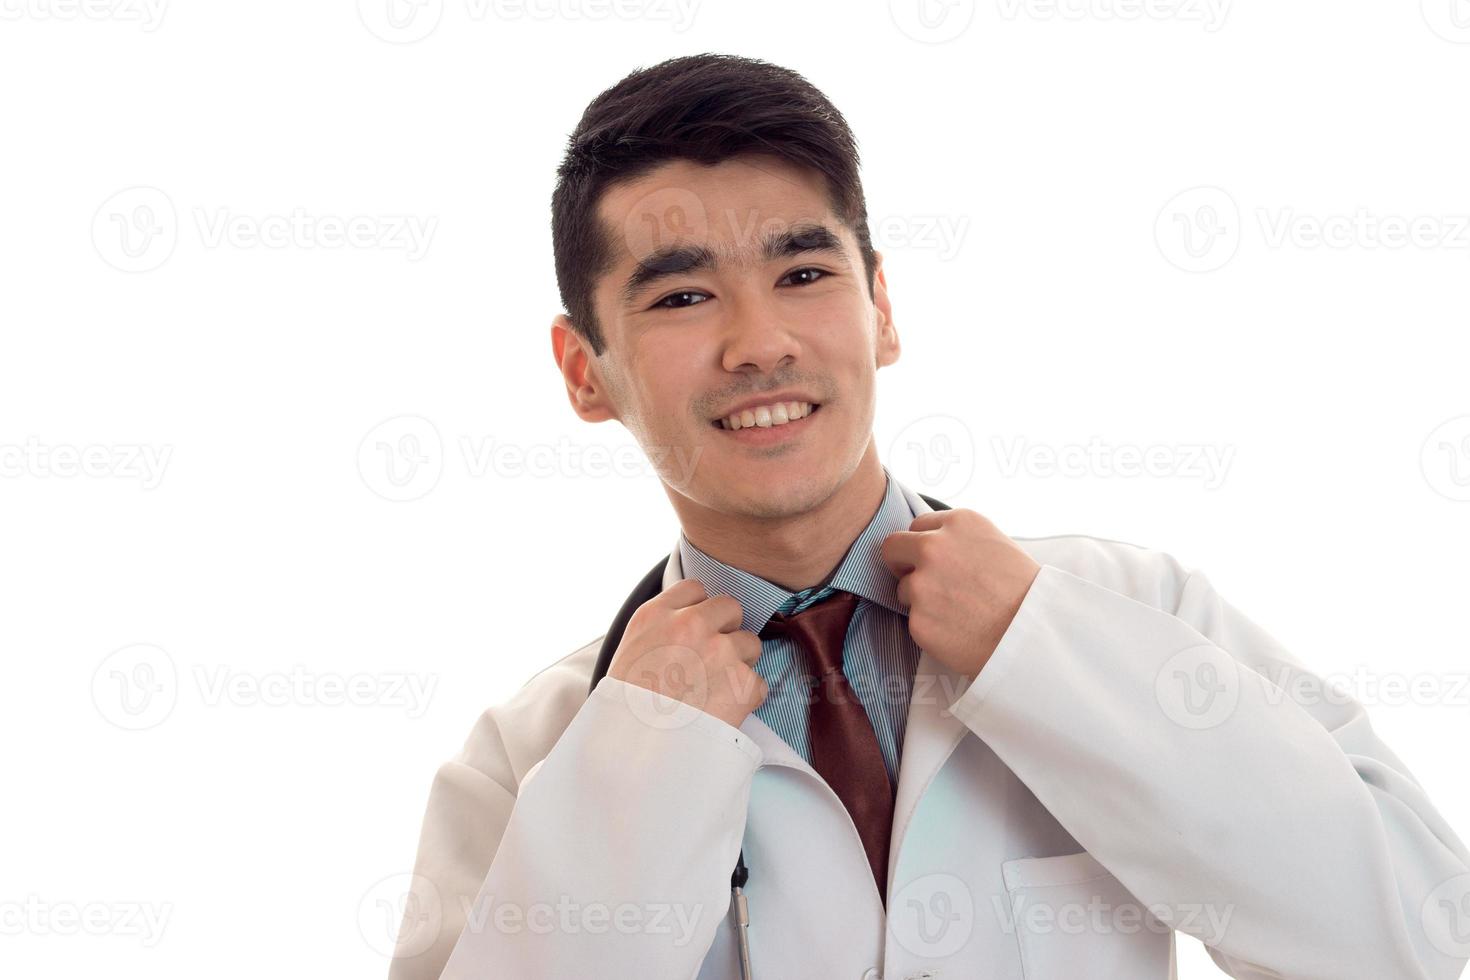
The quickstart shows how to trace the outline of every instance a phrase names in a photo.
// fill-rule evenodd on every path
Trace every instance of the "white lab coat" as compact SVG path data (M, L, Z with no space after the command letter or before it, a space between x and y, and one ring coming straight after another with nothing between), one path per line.
M992 658L969 686L925 653L919 659L899 768L886 916L856 830L838 798L808 764L753 714L739 728L611 677L586 696L601 637L543 670L508 701L485 712L457 758L440 768L430 794L391 980L607 978L734 980L740 976L730 909L730 873L744 845L754 976L760 980L963 978L1050 980L1160 980L1175 977L1173 928L1203 940L1218 966L1239 980L1449 980L1460 975L1470 950L1470 855L1406 768L1378 738L1357 701L1284 695L1316 675L1217 594L1203 575L1159 551L1074 534L1016 541L1043 566ZM682 578L676 547L662 587ZM915 514L932 508L902 487Z

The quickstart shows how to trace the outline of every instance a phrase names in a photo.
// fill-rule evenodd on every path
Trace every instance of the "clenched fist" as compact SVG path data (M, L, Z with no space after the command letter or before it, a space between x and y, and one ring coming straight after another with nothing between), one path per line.
M890 572L899 578L896 598L908 609L908 630L915 643L953 671L973 679L991 657L1042 567L984 516L972 510L957 508L921 514L912 521L908 530L890 533L880 545L880 557Z
M724 595L708 596L702 581L687 577L644 603L632 615L609 667L607 675L692 705L736 727L768 697L767 683L753 670L762 650L759 635L740 628L744 614L737 599Z

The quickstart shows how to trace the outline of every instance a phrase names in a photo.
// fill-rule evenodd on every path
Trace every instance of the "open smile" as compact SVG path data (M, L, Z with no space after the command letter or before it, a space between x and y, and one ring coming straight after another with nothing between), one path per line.
M752 444L763 445L779 442L797 436L811 426L821 407L819 403L788 402L759 407L752 411L745 411L736 416L713 420L710 424L728 437Z

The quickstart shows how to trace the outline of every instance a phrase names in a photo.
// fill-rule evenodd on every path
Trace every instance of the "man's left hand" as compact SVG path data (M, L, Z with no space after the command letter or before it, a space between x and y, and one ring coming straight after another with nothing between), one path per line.
M983 515L970 509L957 508L921 514L912 521L908 530L890 533L880 545L880 556L887 569L898 578L897 597L908 610L908 629L915 643L952 670L973 679L988 661L1014 618L1041 566Z

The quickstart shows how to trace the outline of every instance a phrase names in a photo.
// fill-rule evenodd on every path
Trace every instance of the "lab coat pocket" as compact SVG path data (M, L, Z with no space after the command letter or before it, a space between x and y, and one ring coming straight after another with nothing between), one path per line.
M1065 855L1019 858L1003 862L1002 868L1009 904L1007 926L1015 932L1025 980L1072 980L1084 976L1092 980L1164 980L1170 976L1172 942L1169 928L1153 916L1110 872L1086 851Z

